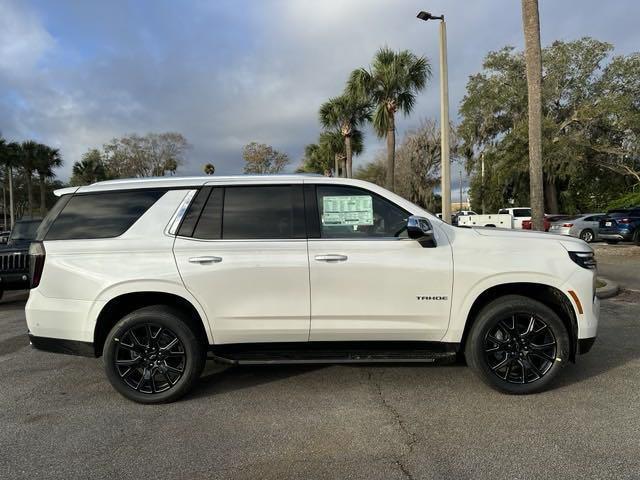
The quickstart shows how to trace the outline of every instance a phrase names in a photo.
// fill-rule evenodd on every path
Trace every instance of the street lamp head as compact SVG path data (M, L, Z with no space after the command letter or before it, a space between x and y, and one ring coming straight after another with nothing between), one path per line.
M417 14L417 18L422 20L425 21L438 19L440 20L444 20L444 15L439 16L435 16L430 13L430 12L421 11Z

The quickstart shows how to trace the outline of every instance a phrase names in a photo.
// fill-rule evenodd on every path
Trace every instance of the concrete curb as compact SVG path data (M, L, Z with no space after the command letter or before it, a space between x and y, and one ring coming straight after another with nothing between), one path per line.
M598 298L603 299L610 298L617 295L619 292L619 285L611 280L601 277L598 278L607 284L603 287L596 289L596 294Z

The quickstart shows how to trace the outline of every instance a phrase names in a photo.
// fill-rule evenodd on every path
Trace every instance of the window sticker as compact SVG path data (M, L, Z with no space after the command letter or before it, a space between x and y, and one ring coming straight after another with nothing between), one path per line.
M322 224L328 226L373 225L373 215L372 196L363 195L361 196L327 196L323 197L323 207Z

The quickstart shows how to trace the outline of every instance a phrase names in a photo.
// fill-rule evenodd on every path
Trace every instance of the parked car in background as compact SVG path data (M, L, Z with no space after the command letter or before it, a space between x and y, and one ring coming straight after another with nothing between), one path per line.
M599 222L606 215L603 213L590 213L563 219L565 220L553 222L548 230L551 233L576 237L581 239L588 243L598 240L599 226Z
M460 217L456 226L473 227L492 227L512 229L521 229L523 221L531 218L531 209L527 207L510 208L500 209L498 214L486 214L466 216Z
M0 246L0 299L6 290L21 290L29 288L29 267L28 252L30 244L35 238L37 229L42 220L38 219L30 219L28 220L21 220L16 222L9 236L6 245Z
M452 225L457 226L458 224L459 219L462 217L468 216L477 215L477 213L473 211L469 210L462 210L455 212L453 215L452 221Z
M610 244L615 244L621 241L632 241L640 246L640 206L630 208L610 210L599 222L599 237Z
M2 245L6 245L8 241L11 231L9 230L5 231L1 231L0 234L0 246Z
M527 207L514 207L512 208L506 208L498 210L498 214L508 214L512 216L513 220L513 228L518 229L522 229L522 221L531 219L531 208Z
M510 229L514 228L513 223L514 225L513 217L508 214L482 214L478 215L461 216L459 219L456 226L463 227L492 227Z
M551 224L558 221L568 219L572 216L568 215L552 214L545 214L544 219L544 231L549 231ZM532 219L522 220L522 228L526 230L532 230Z

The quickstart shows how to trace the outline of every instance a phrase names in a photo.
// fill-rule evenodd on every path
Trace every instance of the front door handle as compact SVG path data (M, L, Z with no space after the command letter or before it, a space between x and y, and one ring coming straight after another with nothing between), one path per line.
M221 257L213 256L203 256L199 257L192 257L187 260L191 263L207 264L212 263L219 263L223 260L222 259Z
M316 255L315 258L316 261L331 262L342 262L347 260L349 258L345 255L335 254L328 254L324 255Z

